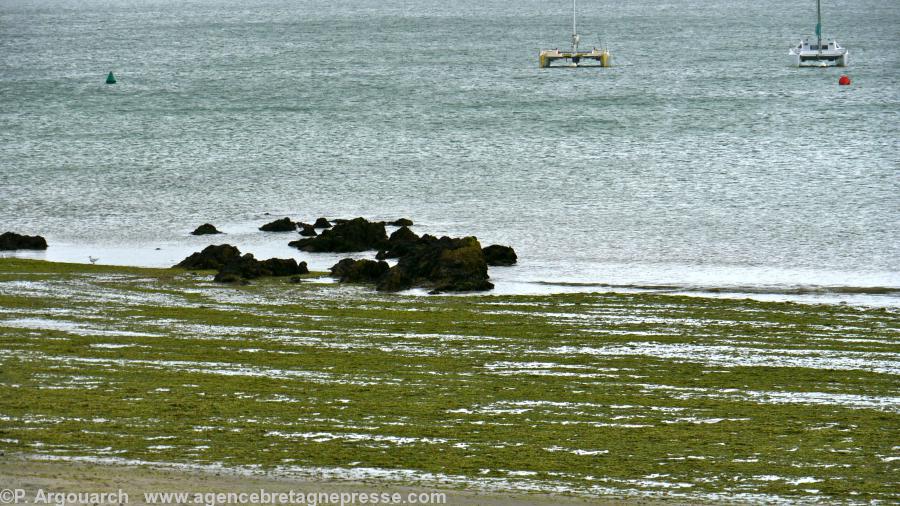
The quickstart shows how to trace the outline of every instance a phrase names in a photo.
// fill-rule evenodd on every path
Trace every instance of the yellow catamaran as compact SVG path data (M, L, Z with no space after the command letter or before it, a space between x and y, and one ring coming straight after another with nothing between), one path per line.
M577 32L576 19L576 0L573 0L573 16L572 47L571 51L562 51L558 49L546 50L541 50L539 56L539 64L541 68L551 67L551 63L557 60L567 60L569 67L576 67L581 66L582 60L594 60L599 62L599 67L611 67L611 56L607 49L599 49L595 47L587 51L578 49L581 37ZM597 65L587 65L596 67Z

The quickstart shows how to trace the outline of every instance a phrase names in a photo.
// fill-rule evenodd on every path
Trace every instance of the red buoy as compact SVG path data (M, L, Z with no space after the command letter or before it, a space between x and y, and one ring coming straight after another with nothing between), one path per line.
M841 75L839 79L839 85L845 86L846 85L850 85L851 83L851 79L846 75Z

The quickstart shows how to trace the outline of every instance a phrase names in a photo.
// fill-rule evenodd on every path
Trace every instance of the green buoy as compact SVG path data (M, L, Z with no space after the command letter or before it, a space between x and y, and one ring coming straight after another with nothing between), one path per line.
M112 71L110 71L106 79L106 84L114 84L117 82L115 77Z

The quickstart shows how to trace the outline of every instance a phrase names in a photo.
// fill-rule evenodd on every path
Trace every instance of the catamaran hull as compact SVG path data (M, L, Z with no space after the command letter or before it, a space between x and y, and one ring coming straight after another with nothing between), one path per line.
M794 66L799 67L847 67L850 63L850 55L846 53L839 56L820 56L815 54L809 55L792 54L791 56Z
M791 51L790 55L792 64L799 67L821 67L828 66L845 67L849 65L849 52L837 53L824 53L820 54L816 52L804 53L799 53Z
M551 67L551 63L558 60L567 60L571 62L568 67L611 67L611 58L610 54L607 50L594 48L590 51L579 51L575 52L569 51L561 51L557 49L551 50L542 50L539 55L539 64L540 68L546 68ZM596 60L600 65L586 65L583 60Z
M830 66L845 67L849 65L849 49L842 47L836 40L825 41L821 40L815 41L811 41L807 40L801 40L799 44L789 49L789 55L794 66L805 67L826 67Z

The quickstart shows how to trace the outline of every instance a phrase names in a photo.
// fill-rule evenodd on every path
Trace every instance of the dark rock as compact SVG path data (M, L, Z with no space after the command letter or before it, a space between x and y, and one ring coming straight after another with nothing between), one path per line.
M0 237L0 250L16 250L20 249L35 250L44 250L48 247L45 239L41 236L28 236L10 232L5 232Z
M295 259L287 259L271 258L260 262L265 276L289 276L307 274L309 273L306 261L298 263Z
M314 226L316 228L331 228L332 224L324 217L320 217L315 221Z
M401 218L399 219L389 223L389 225L400 227L406 227L411 226L413 225L413 221L405 218Z
M415 242L419 240L419 236L414 233L407 226L403 226L391 234L388 240L390 244L400 244L404 243Z
M356 261L355 259L351 258L344 258L336 263L329 269L333 277L335 277L339 279L352 269Z
M376 256L377 259L382 260L388 258L398 258L408 253L414 248L416 243L420 237L408 228L404 226L392 233L388 240L388 249L379 252Z
M305 262L298 263L293 259L280 259L274 258L262 261L257 260L252 254L248 253L242 256L232 258L222 266L214 281L228 282L222 280L231 279L234 275L244 279L254 279L266 276L291 276L309 273Z
M209 246L202 251L193 254L174 267L196 270L219 270L214 280L218 282L234 282L266 276L291 276L309 274L306 262L297 263L295 259L283 259L273 258L262 261L257 260L251 253L241 255L239 249L227 244L214 246Z
M387 273L390 267L385 261L375 261L366 259L356 260L346 257L330 268L333 276L339 279L340 282L364 283L374 283Z
M194 230L191 234L194 235L203 235L216 234L220 234L223 232L218 231L214 225L208 223L205 223Z
M174 267L195 270L220 269L233 258L240 257L240 252L238 248L227 244L221 245L210 245L200 252L196 252L188 257Z
M300 223L301 230L299 232L301 236L308 237L313 237L318 235L313 225Z
M475 237L455 238L443 237L439 239L426 234L420 238L409 252L401 256L397 264L378 282L377 289L381 291L397 291L419 286L433 287L432 293L451 291L476 291L493 289L493 284L488 281L487 265L479 242Z
M383 224L369 222L363 218L357 218L337 225L330 229L323 230L319 236L292 241L289 245L304 251L315 252L354 252L377 249L381 249L387 245L387 236Z
M499 245L491 245L482 249L487 263L490 266L507 266L514 265L517 261L517 256L512 247Z
M347 222L351 220L345 219L334 219L330 222L336 225L338 224L342 224Z
M258 229L262 231L273 232L277 232L294 231L296 228L296 224L287 217L268 223Z
M246 254L233 258L223 265L214 279L214 281L221 282L235 278L253 279L263 276L260 262L251 254Z

